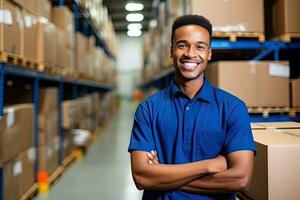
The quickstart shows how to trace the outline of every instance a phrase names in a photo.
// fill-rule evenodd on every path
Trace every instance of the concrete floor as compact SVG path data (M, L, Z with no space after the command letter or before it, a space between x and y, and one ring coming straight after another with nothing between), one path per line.
M82 159L78 160L65 172L60 180L56 181L47 194L41 194L36 197L35 200L105 200L138 200L142 198L142 193L136 189L132 180L130 169L130 156L127 151L130 135L133 117L133 111L131 102L124 100L121 105L121 109L106 127L101 135L95 142L86 155Z

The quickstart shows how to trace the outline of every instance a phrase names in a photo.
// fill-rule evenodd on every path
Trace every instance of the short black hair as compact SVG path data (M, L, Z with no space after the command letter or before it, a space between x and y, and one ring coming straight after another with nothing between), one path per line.
M204 17L200 15L184 15L175 19L172 26L171 40L171 44L173 44L174 32L180 27L187 25L196 25L200 26L204 28L208 31L210 37L210 41L211 41L212 33L212 25L209 20Z

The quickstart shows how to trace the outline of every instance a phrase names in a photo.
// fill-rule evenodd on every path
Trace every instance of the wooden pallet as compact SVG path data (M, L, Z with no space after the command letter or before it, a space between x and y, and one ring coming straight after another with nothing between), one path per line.
M33 59L27 58L23 58L23 61L21 66L25 68L32 69L30 70L35 70L41 72L45 71L44 70L44 64L38 62Z
M212 38L228 38L231 42L235 42L239 40L247 38L259 40L257 41L261 42L265 42L265 37L264 33L254 32L213 32Z
M286 33L282 34L273 38L273 40L277 40L289 43L293 40L291 39L300 39L300 33Z
M287 114L291 117L296 117L297 113L299 113L300 112L300 108L281 107L280 107L248 107L248 110L249 114L262 114L263 117L269 117L270 114Z
M4 63L15 65L22 65L23 59L23 57L19 55L13 53L2 51L0 51L0 61Z

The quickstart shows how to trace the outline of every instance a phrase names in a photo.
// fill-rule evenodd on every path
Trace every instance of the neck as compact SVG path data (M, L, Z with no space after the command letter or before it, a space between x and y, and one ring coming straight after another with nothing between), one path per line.
M175 80L176 82L179 86L181 90L182 91L191 99L193 99L204 83L204 79L203 75L198 78L193 80L182 80L184 79L177 77L179 76L175 76Z

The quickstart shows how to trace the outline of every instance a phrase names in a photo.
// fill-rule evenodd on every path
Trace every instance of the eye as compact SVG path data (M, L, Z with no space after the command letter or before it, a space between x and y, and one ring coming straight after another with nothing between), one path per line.
M196 46L197 50L201 51L205 50L205 46L203 45L198 45Z
M177 48L180 49L184 49L188 47L188 45L184 43L179 43L178 45L177 43Z

